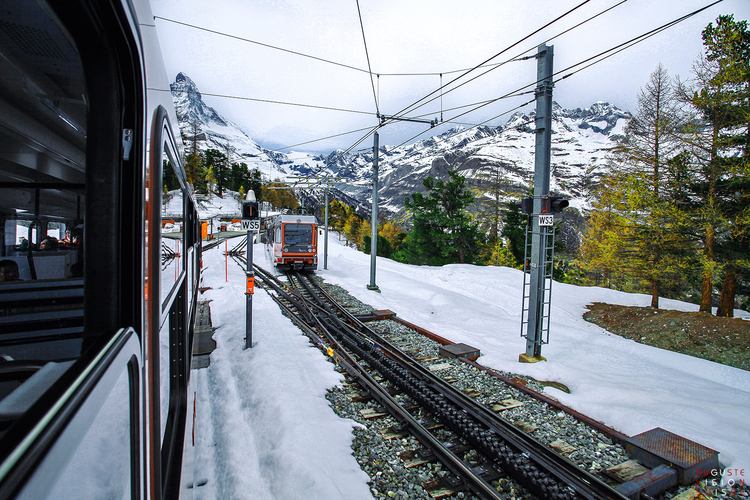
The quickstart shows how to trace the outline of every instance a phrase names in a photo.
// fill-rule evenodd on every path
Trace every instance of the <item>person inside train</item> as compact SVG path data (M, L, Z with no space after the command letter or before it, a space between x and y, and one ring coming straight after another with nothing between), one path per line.
M7 282L20 281L20 274L18 264L14 261L9 259L5 259L0 261L0 282Z
M20 237L20 241L18 245L16 247L16 251L22 252L26 252L28 250L29 244L28 240L24 237Z
M59 240L59 246L61 246L65 248L68 248L72 241L71 232L68 228L65 232L65 237Z
M59 241L59 245L65 248L70 249L78 249L80 246L83 231L81 226L77 226L71 230L66 230L65 238Z
M58 241L55 237L51 236L47 236L42 239L39 245L39 251L54 251L58 249Z

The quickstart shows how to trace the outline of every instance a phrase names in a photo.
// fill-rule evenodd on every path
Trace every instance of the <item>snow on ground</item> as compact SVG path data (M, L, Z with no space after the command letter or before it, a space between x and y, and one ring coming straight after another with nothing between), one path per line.
M197 372L198 390L195 465L195 483L208 479L207 485L195 489L195 499L350 499L371 497L367 484L368 476L360 468L351 452L352 428L355 422L338 418L331 410L325 397L326 389L341 383L342 376L290 321L282 315L277 305L264 291L257 289L253 299L253 349L245 349L245 272L230 259L226 268L222 247L204 253L203 286L213 287L202 295L202 299L211 300L211 314L217 348L210 356L210 367ZM263 245L255 245L256 262L263 266Z
M525 341L520 335L522 272L508 268L453 265L439 267L411 266L378 257L376 282L382 293L367 290L370 256L343 246L333 234L329 240L328 270L319 269L318 274L376 308L393 310L401 317L456 342L463 342L481 349L480 363L488 367L566 384L571 395L547 386L546 392L567 405L631 436L658 426L720 451L720 462L727 467L750 469L750 372L651 347L619 337L581 319L586 305L596 301L625 305L648 306L650 296L555 283L553 287L550 341L541 351L548 361L534 364L518 363L518 355L525 351ZM211 367L199 372L199 420L196 464L206 464L201 472L210 482L196 491L196 498L292 499L297 498L370 498L365 476L350 453L352 421L342 420L331 411L324 396L327 388L339 383L342 377L282 314L266 293L257 289L253 301L253 350L244 350L244 272L230 259L226 284L223 250L206 251L203 285L213 287L203 297L212 300L211 309L218 349L211 355ZM271 268L262 244L254 246L255 263ZM662 307L695 311L698 306L665 299ZM737 315L750 319L750 314L737 310Z

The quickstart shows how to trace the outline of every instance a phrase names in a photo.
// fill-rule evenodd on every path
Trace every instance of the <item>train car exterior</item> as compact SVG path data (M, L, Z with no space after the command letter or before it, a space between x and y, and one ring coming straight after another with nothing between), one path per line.
M190 498L193 490L190 471L195 402L190 373L201 259L200 222L179 154L177 120L148 0L3 0L0 45L0 218L3 238L0 242L0 499L53 499L76 498L157 499ZM161 214L162 185L168 168L179 178L184 230L163 241Z
M315 216L309 215L277 215L269 224L268 243L273 249L273 265L280 270L316 270L318 262L317 249L318 240L317 233L317 220Z

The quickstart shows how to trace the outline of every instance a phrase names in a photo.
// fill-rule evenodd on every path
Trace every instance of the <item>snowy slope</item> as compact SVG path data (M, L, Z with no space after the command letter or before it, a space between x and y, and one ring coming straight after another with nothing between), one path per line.
M542 350L548 361L531 365L518 363L518 355L526 349L520 334L522 272L507 268L452 265L442 267L410 266L378 257L377 281L382 293L368 292L370 256L341 245L335 235L329 239L329 269L318 271L327 281L338 284L376 308L389 308L405 319L457 342L464 342L481 349L480 363L486 366L568 385L571 395L547 386L545 391L563 403L631 436L658 426L720 451L723 466L750 469L750 372L651 347L618 337L582 319L586 304L597 301L626 305L649 305L649 296L555 283L553 290L550 341ZM195 498L328 499L369 498L365 474L360 471L350 450L352 422L338 418L327 406L325 388L340 383L340 375L279 310L263 290L257 290L253 300L253 350L244 350L244 271L230 260L226 269L223 252L212 249L204 254L203 286L213 287L202 296L210 301L218 348L211 356L211 367L197 372L200 388L196 456L196 478L209 478L207 485L195 490ZM255 263L270 269L264 246L255 245ZM664 307L695 311L696 305L663 299ZM736 310L736 315L750 320L750 314ZM298 488L309 488L303 495Z

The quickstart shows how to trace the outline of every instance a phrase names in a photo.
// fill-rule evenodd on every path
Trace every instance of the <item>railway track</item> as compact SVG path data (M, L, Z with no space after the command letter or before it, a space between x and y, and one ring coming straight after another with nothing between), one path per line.
M290 271L286 284L256 265L254 274L284 311L323 349L331 356L381 405L399 422L396 431L409 432L426 448L419 453L435 457L452 473L442 480L448 488L469 490L479 498L488 499L503 498L492 482L507 475L539 498L560 499L621 499L626 498L595 477L559 455L436 375L350 314L308 275ZM448 441L437 437L433 430L437 425L448 429L456 436ZM409 403L398 402L394 393L406 394ZM234 257L243 266L245 261L240 254ZM473 456L470 462L461 457Z

